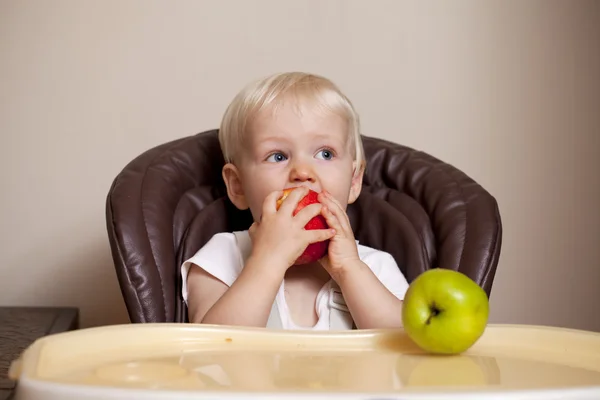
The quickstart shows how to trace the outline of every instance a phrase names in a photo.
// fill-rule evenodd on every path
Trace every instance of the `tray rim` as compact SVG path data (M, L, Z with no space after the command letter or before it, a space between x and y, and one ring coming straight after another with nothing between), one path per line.
M45 345L59 339L64 340L77 336L83 338L88 334L92 335L107 332L127 334L133 332L154 330L166 333L173 331L180 332L211 332L214 338L220 335L233 336L254 336L261 339L272 337L327 339L329 341L344 338L361 338L366 341L370 339L392 335L406 335L402 329L381 329L342 331L276 330L265 328L196 324L166 323L150 323L146 324L125 324L94 327L54 334L40 338L26 349L10 368L9 377L18 381L22 388L46 388L43 390L59 389L64 392L80 391L91 392L97 391L105 394L125 392L132 395L136 393L148 395L147 389L140 389L117 387L98 387L81 384L67 384L39 378L35 373L30 374L38 363ZM384 398L388 399L399 398L418 398L423 395L429 398L451 399L476 397L485 394L486 398L496 395L509 398L512 393L528 394L548 398L560 394L564 398L569 394L579 394L583 396L591 396L600 397L600 385L596 386L538 389L495 390L491 388L480 388L443 394L432 390L413 389L400 393L363 393L355 394L343 392L314 392L302 393L293 398L312 399L322 396L331 400L339 393L343 394L345 398ZM544 325L518 324L501 324L488 324L486 330L539 331L562 334L571 334L577 337L587 337L600 344L600 332ZM259 398L286 395L291 392L267 392L263 393L223 392L201 391L202 396L229 398ZM176 393L178 398L184 398L188 390L177 389L172 391L167 390L156 392L161 394ZM199 396L196 390L194 395Z

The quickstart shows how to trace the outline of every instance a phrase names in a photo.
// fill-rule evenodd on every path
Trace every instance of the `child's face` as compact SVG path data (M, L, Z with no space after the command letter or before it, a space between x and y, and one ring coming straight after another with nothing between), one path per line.
M355 176L354 148L351 144L347 124L341 117L331 112L307 106L301 106L299 112L294 103L289 101L281 105L274 114L271 110L266 110L257 116L249 130L247 144L235 174L239 180L238 191L243 192L238 196L230 197L239 209L249 207L255 220L259 221L264 199L271 192L297 186L305 186L317 192L325 190L333 195L344 208L358 197L362 182L362 170Z

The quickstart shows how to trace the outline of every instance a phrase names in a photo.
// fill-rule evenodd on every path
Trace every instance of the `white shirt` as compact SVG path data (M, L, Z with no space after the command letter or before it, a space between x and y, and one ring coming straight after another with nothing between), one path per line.
M182 285L182 296L187 305L188 300L187 283L187 278L190 267L194 265L201 268L230 287L240 274L245 263L251 252L251 241L247 230L230 233L219 233L213 236L203 247L181 265ZM365 263L388 290L399 299L403 299L409 285L397 265L393 257L388 253L361 245L357 242L359 258ZM334 294L332 287L334 283L331 279L323 285L317 296L315 305L318 321L315 326L308 328L296 325L292 319L285 298L284 291L285 279L280 286L276 296L275 301L280 316L283 329L297 329L328 330L331 306Z

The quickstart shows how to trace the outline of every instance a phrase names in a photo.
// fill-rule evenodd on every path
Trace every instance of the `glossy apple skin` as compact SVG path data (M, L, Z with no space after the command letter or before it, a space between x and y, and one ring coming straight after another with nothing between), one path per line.
M295 265L307 264L317 261L326 255L328 250L329 240L325 241L309 244L300 257L296 260ZM302 209L308 205L318 203L318 193L310 189L309 192L303 199L299 201L298 205L292 214L295 215ZM317 215L310 220L305 226L305 230L329 229L325 219L322 215ZM281 198L277 202L277 208L278 210L284 200L294 188L290 188L284 190Z
M438 354L459 354L471 347L482 335L487 325L489 314L489 300L484 290L467 276L459 272L447 269L435 268L422 273L411 283L403 301L402 318L405 332L419 347L428 352Z

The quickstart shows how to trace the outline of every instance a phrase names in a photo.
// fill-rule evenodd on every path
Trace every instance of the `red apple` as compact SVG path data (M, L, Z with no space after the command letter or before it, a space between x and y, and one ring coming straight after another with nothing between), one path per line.
M317 261L326 255L328 250L329 240L325 241L309 244L300 257L296 260L295 264L305 264ZM302 209L308 205L318 203L318 193L309 189L309 193L304 198L300 200L296 208L293 213L294 216ZM328 229L329 227L325 219L322 215L317 215L310 220L305 226L305 230ZM285 199L294 188L287 188L289 189L284 189L282 197L277 200L276 206L278 210Z

